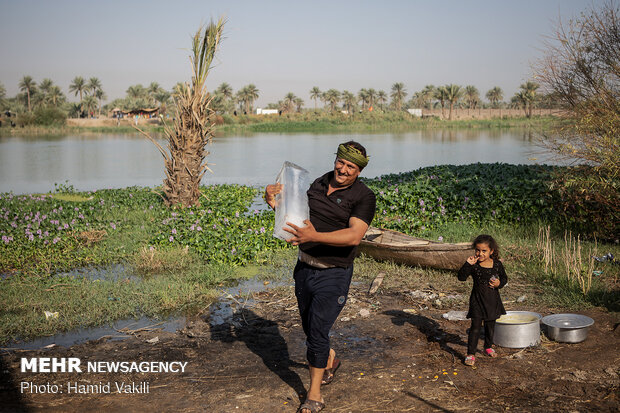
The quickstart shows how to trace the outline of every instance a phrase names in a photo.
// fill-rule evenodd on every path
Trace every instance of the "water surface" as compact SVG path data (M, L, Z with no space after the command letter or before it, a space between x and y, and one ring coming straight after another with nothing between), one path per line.
M209 148L211 153L208 160L214 173L207 173L203 179L204 184L234 183L261 186L273 182L284 161L291 161L309 170L313 178L333 168L334 155L339 143L352 139L359 141L366 147L370 156L370 162L362 174L367 177L409 171L422 167L440 164L466 164L478 162L504 162L516 164L530 164L538 161L537 149L530 131L511 128L504 130L465 129L461 130L425 130L403 133L359 134L336 133L330 134L278 133L217 137ZM133 186L159 186L164 178L163 160L156 147L140 135L89 134L63 136L9 137L0 138L0 192L29 193L47 192L54 189L54 183L68 182L80 191ZM160 138L159 143L165 146L166 141Z

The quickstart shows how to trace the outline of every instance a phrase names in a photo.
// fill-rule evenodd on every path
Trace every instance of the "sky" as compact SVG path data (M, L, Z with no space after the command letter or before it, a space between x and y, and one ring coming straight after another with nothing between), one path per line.
M362 87L389 92L394 83L403 82L409 97L427 85L476 85L482 97L494 86L502 87L506 101L532 76L532 64L543 55L544 43L552 34L559 20L566 21L605 0L374 0L250 1L242 0L108 1L82 0L0 0L0 81L10 98L19 92L18 83L25 74L39 82L46 77L52 79L73 102L79 100L67 90L75 76L99 78L109 101L124 97L128 86L156 82L169 91L177 82L191 79L190 53L191 37L201 25L222 16L226 18L225 37L207 82L208 89L214 89L223 82L230 84L234 92L252 82L259 90L258 107L277 102L290 91L303 99L306 107L314 106L308 92L316 85L322 91L332 88L357 93Z

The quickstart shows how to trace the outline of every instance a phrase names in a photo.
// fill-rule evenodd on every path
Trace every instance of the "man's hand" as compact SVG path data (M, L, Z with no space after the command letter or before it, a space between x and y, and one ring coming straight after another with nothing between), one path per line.
M315 242L327 245L340 247L355 246L359 244L365 233L368 228L368 224L359 218L353 217L349 219L349 227L343 229L330 232L318 232L308 219L304 221L305 227L299 227L288 222L287 223L292 229L285 227L282 229L294 235L288 242L294 245L298 245L302 243L311 242Z
M273 209L277 208L276 207L275 199L275 195L281 192L283 187L282 184L278 183L276 184L267 185L265 191L264 198L267 204Z
M317 232L312 224L309 220L304 220L303 223L307 226L303 227L300 227L296 225L289 222L285 223L291 228L283 227L284 231L286 231L294 235L286 241L293 245L299 245L299 244L313 241Z

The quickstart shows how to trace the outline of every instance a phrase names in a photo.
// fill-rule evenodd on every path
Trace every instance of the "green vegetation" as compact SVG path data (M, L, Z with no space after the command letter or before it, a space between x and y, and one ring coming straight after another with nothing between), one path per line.
M375 225L408 233L421 233L447 223L461 223L476 224L494 222L504 223L551 222L556 215L553 209L553 195L549 193L546 184L554 167L498 164L474 164L466 166L446 165L424 168L408 173L388 175L366 181L377 195L377 211Z
M217 286L235 279L268 274L288 277L296 251L273 237L273 212L253 210L251 206L261 191L255 188L233 185L202 187L200 205L189 208L169 209L158 192L149 188L133 188L76 193L69 183L56 186L57 193L38 195L1 194L0 199L0 271L3 275L0 288L4 311L0 315L0 343L16 337L29 338L82 326L90 326L139 315L159 316L203 309L217 294ZM620 311L619 293L617 288L618 266L610 262L594 263L590 255L620 254L618 245L598 242L598 246L583 233L580 240L581 261L571 258L573 273L567 275L561 246L564 242L565 230L571 228L570 218L553 211L555 195L546 186L547 177L556 168L499 164L475 164L467 166L439 166L365 181L377 192L378 208L374 224L445 242L468 241L481 232L491 233L498 238L510 276L541 303L572 307L599 304L613 311ZM453 273L401 267L362 258L356 270L357 276L369 277L378 270L389 271L390 277L420 276L443 280L447 284L453 281ZM550 271L538 229L551 225L549 237L556 245L554 270ZM104 277L100 280L63 272L85 267L100 268ZM108 265L122 263L126 271L115 275ZM60 312L57 319L46 319L43 311ZM579 277L589 281L585 292Z
M223 124L218 129L218 133L224 134L250 132L256 133L279 132L368 132L403 131L425 129L501 128L520 127L530 127L538 129L546 129L553 125L558 125L563 123L562 119L554 117L516 118L503 118L447 121L434 118L419 119L405 112L366 112L351 115L340 113L329 114L304 112L292 114L262 116L258 115L244 116L225 116L221 119Z
M617 52L620 29L620 6L613 2L606 2L591 9L565 24L559 23L552 41L547 44L546 56L539 62L538 77L546 88L552 92L571 116L574 123L544 136L543 143L560 157L575 163L589 166L560 170L553 180L554 190L562 194L561 207L567 214L571 214L585 226L594 225L599 228L599 236L617 238L620 231L620 56Z

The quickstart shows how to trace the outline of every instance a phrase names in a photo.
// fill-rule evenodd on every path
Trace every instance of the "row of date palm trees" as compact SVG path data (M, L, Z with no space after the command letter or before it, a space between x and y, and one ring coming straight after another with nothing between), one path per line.
M91 77L87 82L82 76L76 76L71 83L68 90L78 96L80 100L78 104L72 104L67 102L67 98L60 87L54 83L50 78L44 78L39 84L30 76L27 75L22 77L18 85L20 92L12 101L6 98L6 91L3 85L0 84L0 103L3 107L14 108L11 104L18 105L22 104L27 112L31 112L36 109L42 107L46 107L63 108L71 114L78 114L81 112L92 113L96 110L101 108L102 103L107 97L102 88L101 81L96 77Z
M421 90L413 93L409 101L405 100L408 94L405 86L401 81L392 85L389 95L384 91L371 88L363 88L356 94L346 90L341 92L333 88L322 92L316 85L309 92L310 97L314 102L314 111L318 110L316 102L321 101L330 113L340 109L351 113L355 110L368 111L378 108L382 111L389 109L399 111L410 108L424 108L429 109L441 107L442 111L442 117L445 117L445 110L449 111L447 118L451 119L454 107L473 109L479 108L483 104L479 91L475 86L469 85L464 87L453 84L439 86L427 85ZM259 97L259 91L253 83L244 87L234 94L231 86L227 83L222 83L214 92L212 108L221 113L230 113L238 109L245 113L251 113L254 101ZM531 80L521 85L520 90L512 98L509 107L514 108L522 108L526 116L531 116L534 105L542 101L540 96L537 92L539 85ZM285 113L290 112L301 112L305 101L290 92L285 95L283 100L267 105L267 109L276 109ZM504 94L500 87L494 87L485 93L490 107L497 108L502 106ZM550 104L547 99L546 105Z
M391 110L399 111L410 108L441 108L443 117L452 118L454 108L476 109L483 105L480 93L475 86L469 85L464 87L453 84L441 86L426 85L422 90L412 93L410 99L406 100L408 92L403 82L397 82L392 85L389 95L385 91L372 88L361 88L357 94L347 90L339 91L332 88L322 92L316 85L309 92L310 99L314 102L314 111L318 110L317 103L321 101L328 112L340 110L350 113L354 111ZM164 114L172 96L183 86L179 83L169 93L156 82L152 82L146 87L140 84L129 86L124 99L117 99L108 104L108 109L119 107L126 110L154 107L159 107ZM233 94L233 88L227 83L222 83L212 93L213 100L211 107L219 113L252 113L254 104L259 96L259 89L253 84L246 85ZM18 85L22 94L16 97L21 99L29 112L42 105L59 106L67 103L66 97L60 88L49 79L44 79L38 84L29 76L24 76ZM87 81L82 76L75 76L69 87L69 92L79 97L79 103L68 109L71 114L102 112L102 102L106 97L99 79L93 76ZM537 93L539 87L537 83L529 81L524 83L506 106L513 108L522 108L526 116L531 116L533 107L537 104L552 106L552 99ZM267 109L276 109L284 113L301 112L305 101L290 91L278 102L267 105ZM496 108L504 106L504 93L500 87L494 87L485 93L488 106ZM5 88L0 84L0 103L5 100Z

